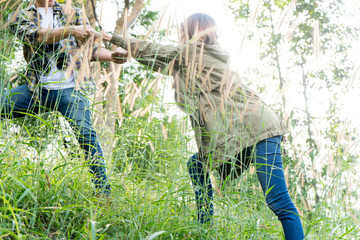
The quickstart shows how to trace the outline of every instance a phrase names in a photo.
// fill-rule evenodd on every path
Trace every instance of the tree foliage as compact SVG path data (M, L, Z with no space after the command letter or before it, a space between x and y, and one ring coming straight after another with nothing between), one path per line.
M98 132L102 138L107 133L102 127L112 127L111 134L102 140L102 146L109 146L106 159L115 195L110 203L92 197L91 185L83 155L65 120L58 114L33 116L18 120L0 120L0 161L2 165L0 173L0 238L27 239L47 238L52 239L106 238L123 239L140 239L156 237L167 239L278 239L283 237L280 225L265 204L253 168L233 183L220 190L214 180L216 213L216 222L211 230L195 223L196 213L185 161L194 150L194 142L188 122L188 118L178 112L172 113L162 99L169 79L144 67L133 60L119 68L110 64L93 64L92 73L98 82L98 90L93 107L100 120L94 122L100 127ZM229 0L225 2L232 12L235 20L245 38L239 40L245 49L250 42L258 47L258 58L256 66L241 72L244 82L255 88L262 94L267 93L265 99L284 120L290 131L284 144L283 162L289 190L302 216L306 234L309 239L318 238L356 239L359 235L359 212L355 205L359 203L359 174L356 167L359 163L358 145L359 141L358 123L354 124L342 114L343 97L354 89L354 82L358 80L356 67L351 57L353 43L358 40L358 27L338 20L347 14L343 0L269 0L261 1L239 0ZM5 28L8 14L28 5L30 1L0 1L1 36L0 41L0 64L1 92L22 83L21 76L26 69L21 56L21 44ZM146 35L160 15L149 7L152 1L125 1L113 1L119 8L118 24L111 32L121 32L123 22L132 22L126 31L134 37ZM101 30L95 8L101 8L100 1L75 1L71 3L85 9L91 23L96 29ZM164 40L167 31L161 30L152 32L151 39L157 41ZM109 77L113 71L119 74ZM114 46L103 44L110 49ZM212 177L217 178L216 172Z
M271 83L266 86L272 90L283 91L281 106L273 105L287 121L288 126L291 130L286 147L289 151L285 161L288 169L298 169L289 174L289 181L292 186L298 185L299 195L310 200L304 207L310 209L310 205L316 207L323 201L324 189L334 187L331 179L341 171L348 168L349 164L355 164L359 158L359 153L344 146L354 145L359 139L356 132L356 126L350 124L351 120L341 116L341 110L340 99L344 97L351 88L349 82L355 71L353 61L349 56L352 46L358 39L359 28L340 20L346 13L344 1L320 1L310 0L288 1L259 1L258 5L250 1L232 1L228 3L229 8L233 11L237 24L246 30L245 34L250 39L257 42L260 49L259 68L253 72L258 72L260 76L248 75L248 78L263 78L260 72L272 72ZM254 22L252 29L244 28ZM357 199L359 195L353 195L352 199ZM275 84L277 88L271 87L270 84ZM352 192L351 188L343 191ZM348 175L353 175L349 170Z

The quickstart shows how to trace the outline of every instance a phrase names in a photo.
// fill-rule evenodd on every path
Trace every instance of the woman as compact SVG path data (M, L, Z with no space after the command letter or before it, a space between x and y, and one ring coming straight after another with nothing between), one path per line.
M216 169L224 181L231 180L239 176L243 170L249 167L250 162L255 164L258 177L263 191L266 195L266 201L271 210L277 215L282 224L286 239L303 239L304 234L297 210L290 198L286 185L282 164L280 143L283 134L287 133L285 125L275 113L259 98L258 94L243 85L237 74L229 69L229 56L217 43L216 25L214 20L206 14L197 13L189 17L181 26L181 42L179 46L166 45L122 37L117 35L104 37L110 42L125 49L130 49L133 57L139 62L150 67L156 72L160 69L174 77L175 99L180 109L189 114L199 152L193 155L188 162L188 168L194 186L198 212L198 219L201 223L210 222L213 214L213 194L209 172ZM121 57L123 53L119 51L112 54L113 58Z

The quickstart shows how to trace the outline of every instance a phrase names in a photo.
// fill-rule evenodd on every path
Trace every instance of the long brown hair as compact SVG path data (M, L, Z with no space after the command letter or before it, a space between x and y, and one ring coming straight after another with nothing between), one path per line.
M200 13L195 13L187 18L184 23L181 24L181 31L183 35L184 33L184 40L189 40L193 38L193 37L197 37L206 44L207 44L211 45L216 43L218 37L216 31L217 31L216 26L215 20L210 16L206 14Z

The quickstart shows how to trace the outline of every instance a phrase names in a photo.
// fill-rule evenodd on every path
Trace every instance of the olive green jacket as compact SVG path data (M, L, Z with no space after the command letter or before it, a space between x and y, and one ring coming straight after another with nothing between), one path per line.
M139 62L150 67L155 71L161 71L165 74L170 74L174 77L175 100L180 109L190 115L190 117L201 159L205 159L210 169L214 169L235 156L245 148L253 145L262 140L287 133L285 125L279 117L260 98L258 94L250 89L241 82L238 74L228 68L229 55L218 45L202 45L198 42L189 42L180 46L166 45L134 39L126 39L115 34L110 42L125 49L131 50L134 58Z

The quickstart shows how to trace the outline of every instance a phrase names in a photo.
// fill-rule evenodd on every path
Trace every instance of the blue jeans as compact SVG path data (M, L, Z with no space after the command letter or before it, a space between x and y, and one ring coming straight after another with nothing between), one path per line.
M303 228L301 222L298 212L289 195L286 184L282 163L280 143L281 141L281 135L261 141L255 147L248 147L240 154L236 155L237 159L234 168L241 166L249 159L255 164L257 175L261 185L263 193L266 194L266 202L269 207L281 221L286 240L299 240L304 238ZM198 217L200 222L206 222L210 220L213 214L213 206L211 202L213 199L213 193L210 179L207 172L205 172L203 163L198 160L198 155L196 152L190 159L187 164L190 175L195 191L195 196L199 212Z
M93 182L97 191L109 195L111 188L106 173L105 163L102 150L97 137L96 132L92 125L92 115L89 106L89 100L73 88L69 88L57 90L49 90L43 89L39 91L39 102L35 102L32 97L33 93L29 89L27 85L22 85L13 89L12 89L10 93L1 94L0 109L2 110L1 115L8 117L21 117L26 116L26 113L35 114L51 111L58 111L63 114L71 126L78 141L81 147L85 152L85 159L90 161L90 171L93 175Z

